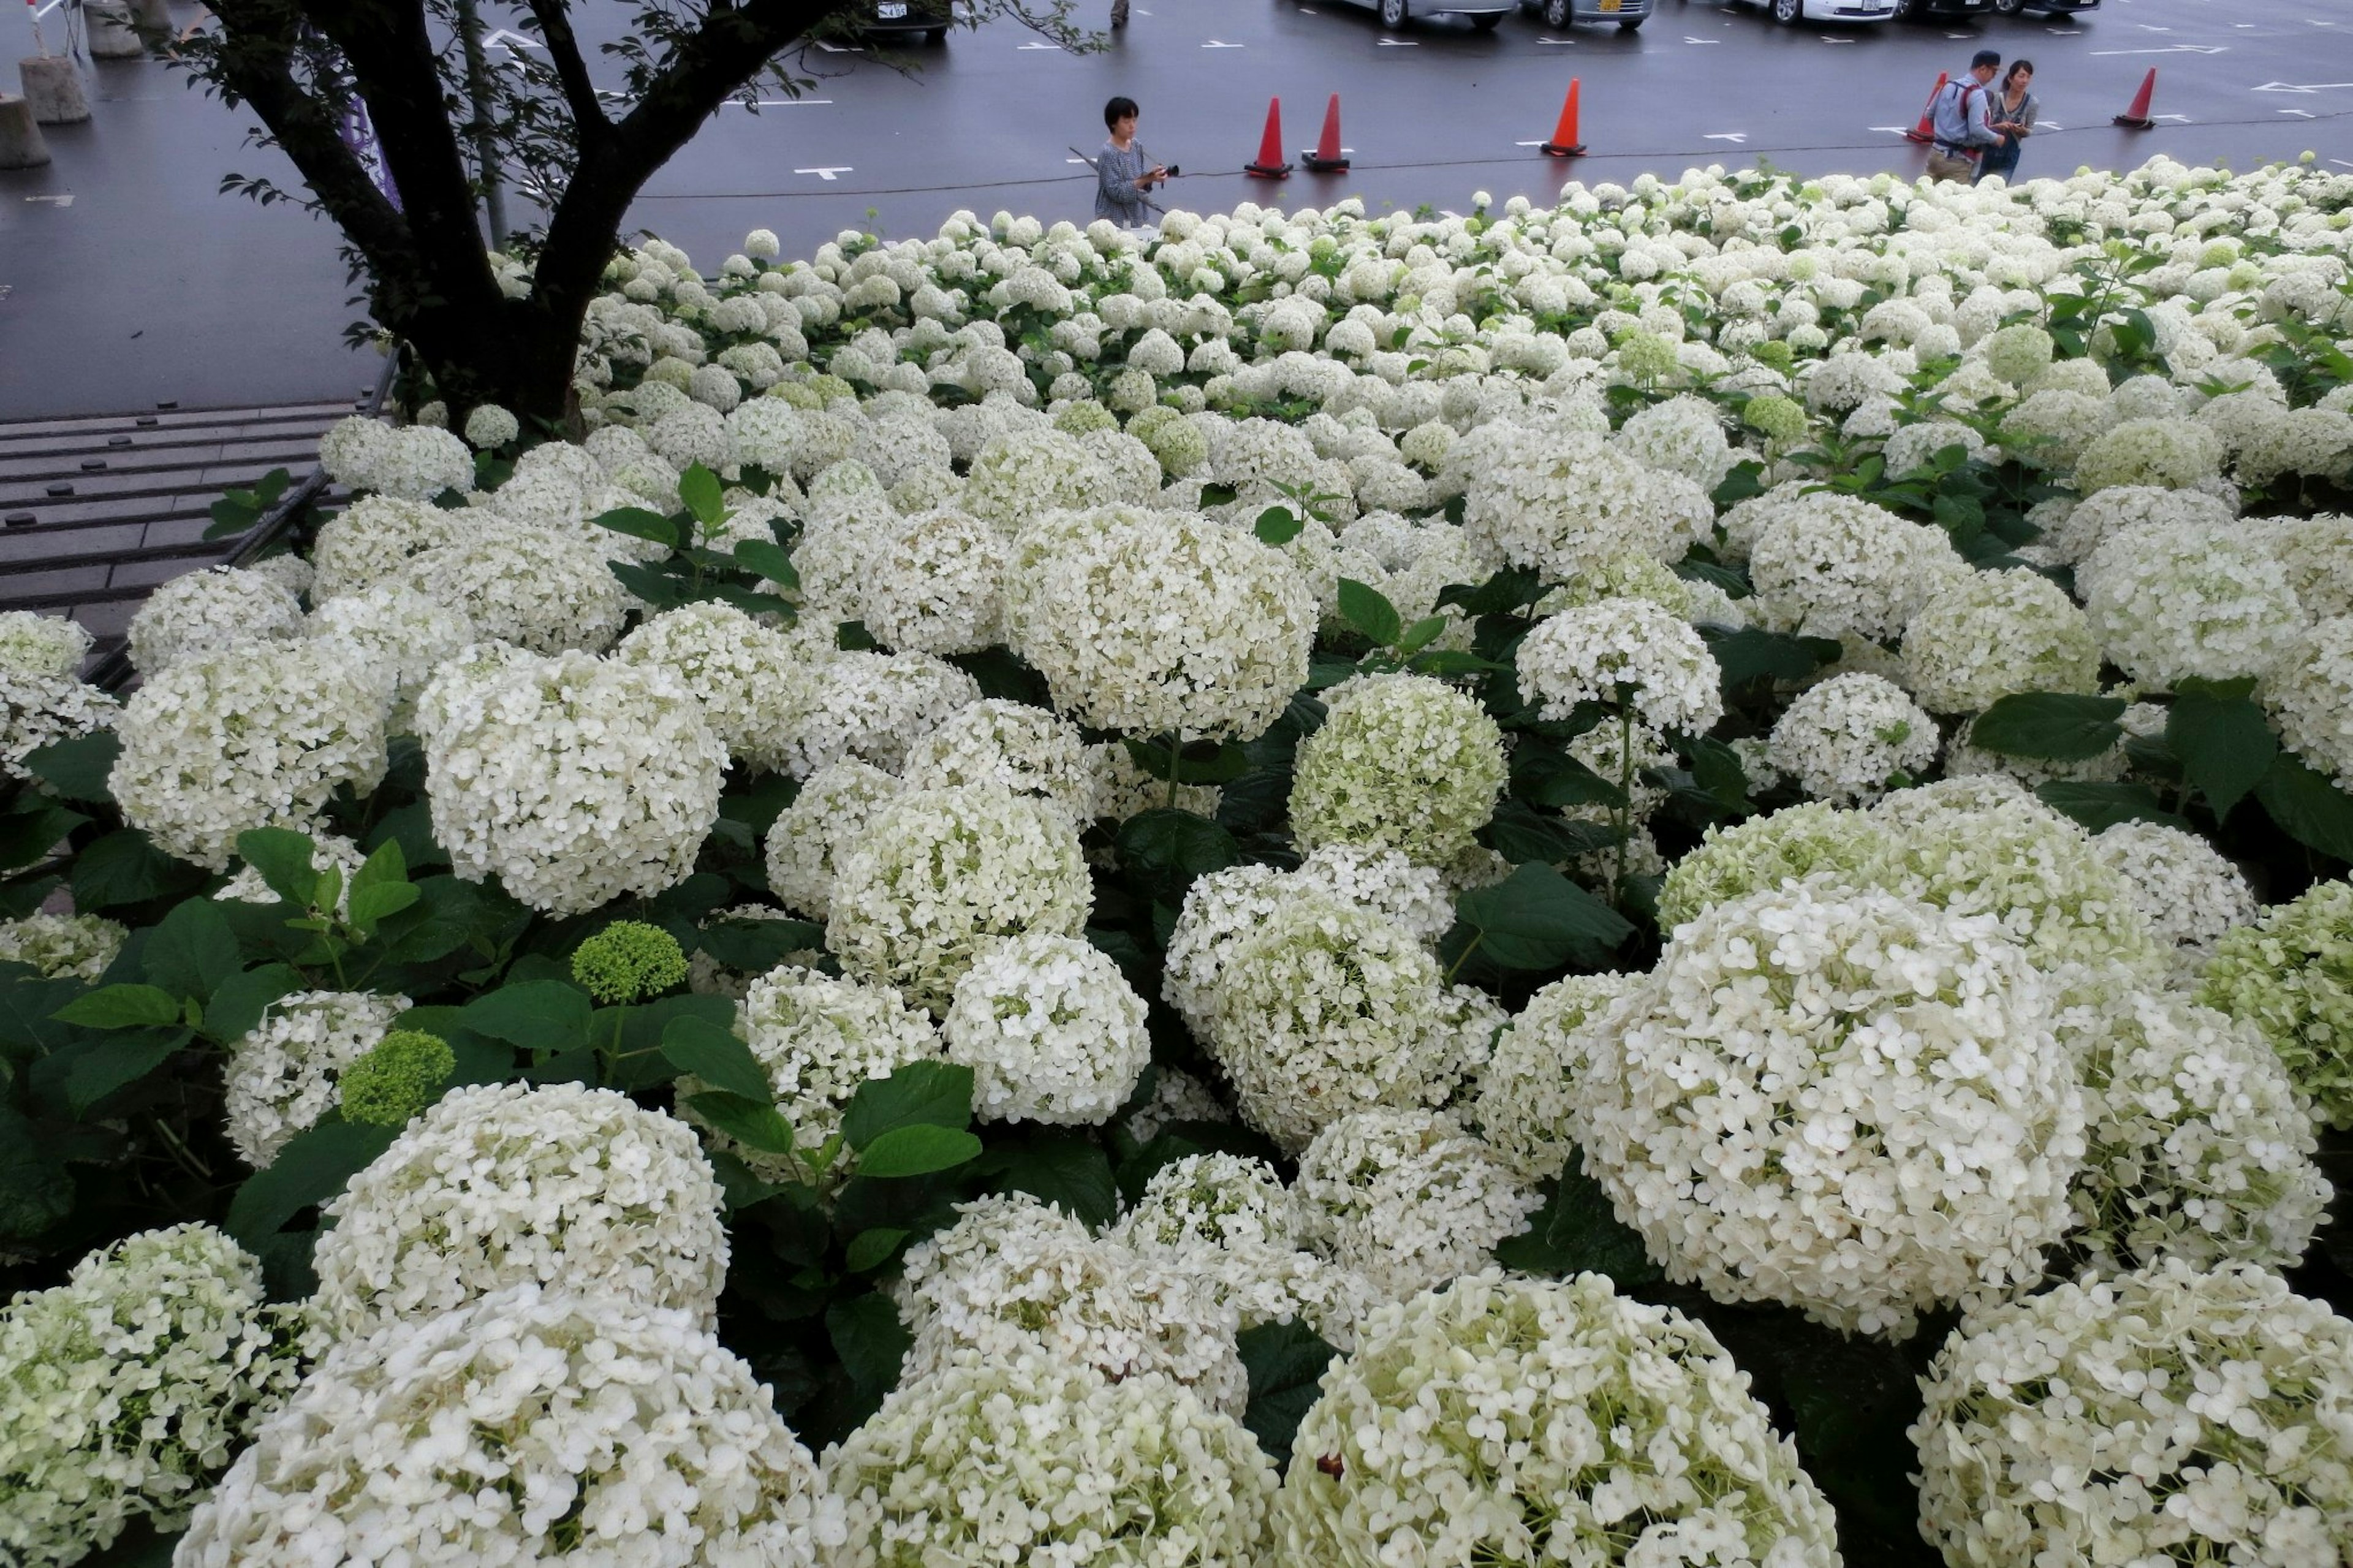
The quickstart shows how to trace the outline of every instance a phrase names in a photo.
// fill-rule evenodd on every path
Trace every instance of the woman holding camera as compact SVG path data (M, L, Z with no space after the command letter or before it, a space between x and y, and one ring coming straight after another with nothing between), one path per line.
M1112 98L1104 108L1104 121L1111 133L1097 160L1098 187L1093 216L1109 219L1124 227L1149 226L1151 205L1145 195L1156 184L1165 184L1169 171L1150 160L1150 156L1134 141L1140 110L1134 100L1124 96Z
M2032 62L2021 58L2010 66L1989 107L1992 129L2001 133L2001 142L1983 152L1975 178L1976 182L1999 174L2007 182L2013 179L2022 149L2022 141L2032 132L2040 107L2029 89L2035 73Z

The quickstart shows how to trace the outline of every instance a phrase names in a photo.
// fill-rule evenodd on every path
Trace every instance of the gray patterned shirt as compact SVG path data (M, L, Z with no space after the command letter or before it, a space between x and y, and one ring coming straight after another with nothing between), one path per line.
M1098 189L1094 207L1094 217L1109 219L1124 226L1149 226L1151 212L1136 182L1154 166L1140 142L1134 142L1124 151L1107 140L1098 156Z

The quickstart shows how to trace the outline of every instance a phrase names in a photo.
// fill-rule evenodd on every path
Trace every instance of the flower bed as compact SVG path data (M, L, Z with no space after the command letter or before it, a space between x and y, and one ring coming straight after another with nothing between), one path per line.
M586 325L573 442L486 407L337 426L322 459L361 499L285 555L171 584L131 628L140 687L121 704L74 679L86 641L55 621L1 619L0 1260L28 1290L0 1316L0 1554L68 1563L106 1545L206 1563L2337 1563L2353 1546L2353 1237L2328 1213L2352 1127L2353 179L2286 165L2240 177L2167 163L2007 190L1702 171L1442 221L1333 210L1172 216L1155 239L961 214L928 241L849 236L791 265L757 232L708 279L659 241L617 258Z

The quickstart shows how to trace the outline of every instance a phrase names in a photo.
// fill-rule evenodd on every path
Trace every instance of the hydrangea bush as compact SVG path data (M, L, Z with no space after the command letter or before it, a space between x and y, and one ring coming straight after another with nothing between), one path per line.
M2348 1172L2353 550L2352 178L2312 164L2234 175L2158 160L2137 171L1972 188L1713 169L1595 184L1448 219L1333 208L1172 214L1154 237L962 212L923 238L847 234L796 260L759 231L711 271L659 239L617 253L582 332L572 442L426 384L322 442L349 503L268 559L160 591L132 628L128 700L83 681L89 637L54 619L0 619L0 1261L48 1410L156 1374L170 1412L9 1426L0 1496L40 1557L181 1526L188 1562L591 1555L619 1562L1696 1563L2331 1562L2353 1537L2335 1367L2352 1251L2329 1191ZM54 1293L195 1224L241 1247L127 1310L139 1343L60 1328Z

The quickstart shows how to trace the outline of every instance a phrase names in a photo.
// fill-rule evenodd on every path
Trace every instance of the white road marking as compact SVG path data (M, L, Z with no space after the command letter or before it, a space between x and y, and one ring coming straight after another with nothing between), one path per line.
M850 47L841 46L819 40L817 44L817 47L821 51L834 54L858 52L859 50Z
M1570 38L1556 38L1548 37L1540 37L1537 42L1545 44L1570 44L1576 40Z
M1847 37L1824 37L1820 41L1826 44L1836 45L1845 45L1853 44L1860 41L1854 38Z
M1694 45L1709 45L1719 44L1722 40L1686 36L1683 40L1686 44Z
M35 19L45 16L63 4L65 0L49 0L49 4L39 8L35 14Z
M2161 33L2167 33L2172 31L2172 27L2143 24L2137 25L2141 30Z
M2318 117L2310 111L2290 108L2284 108L2275 110L2281 114L2291 115L2308 120L2313 120Z
M830 105L835 100L824 100L789 99L778 100L760 99L755 100L756 106L762 108L808 105ZM743 105L743 100L728 100L726 104Z
M2104 57L2144 55L2158 55L2183 52L2196 53L2209 56L2227 51L2227 46L2208 46L2178 45L2157 48L2116 50L2113 51L2091 51L2094 58Z
M1022 51L1042 51L1061 52L1060 46L1043 41L1031 41L1017 46Z
M1378 47L1419 47L1419 42L1384 38L1377 40Z
M24 198L28 203L34 202L49 204L60 207L71 206L75 199L73 195L28 195Z
M2249 90L2256 92L2275 92L2306 94L2323 90L2353 88L2353 81L2330 83L2295 84L2274 81L2263 84Z
M547 47L540 41L507 29L494 29L483 38L484 48L496 48L512 55L516 47L544 51Z
M1240 48L1248 47L1242 44L1229 43L1213 38L1199 46L1204 48Z
M1873 126L1866 128L1874 132L1901 134L1907 134L1914 127L1896 125Z
M1744 144L1746 140L1746 133L1735 132L1731 133L1706 133L1703 139L1725 141L1736 144Z
M815 174L824 181L830 183L835 181L838 174L851 172L851 166L830 166L828 167L796 168L793 172L797 174Z

